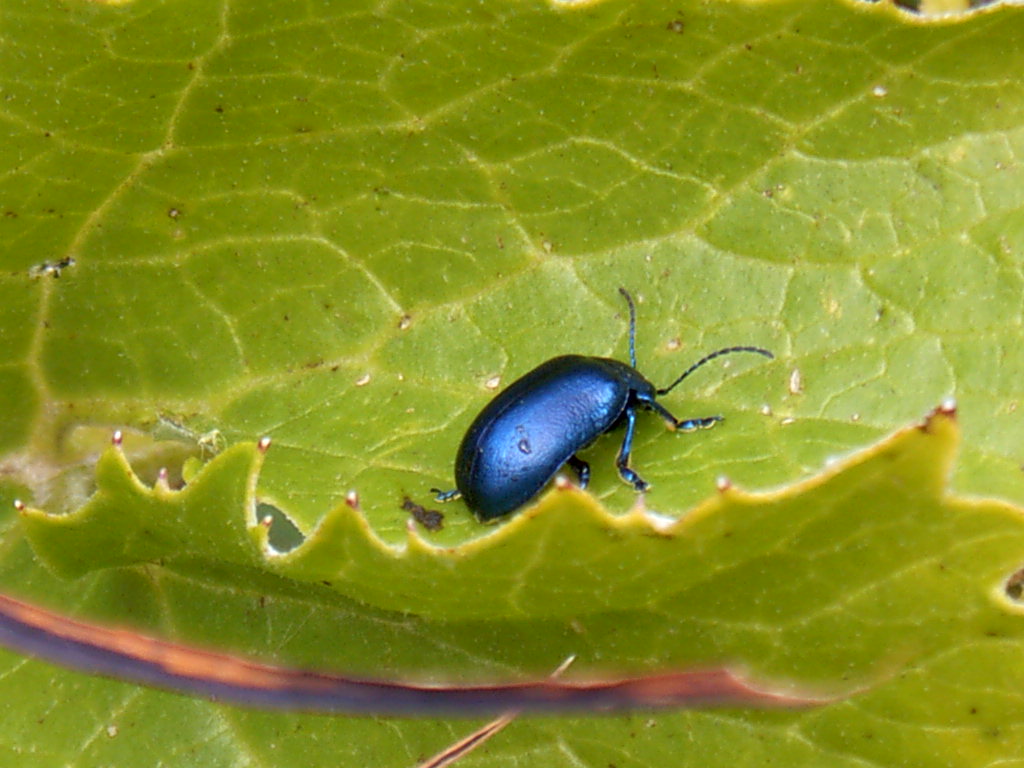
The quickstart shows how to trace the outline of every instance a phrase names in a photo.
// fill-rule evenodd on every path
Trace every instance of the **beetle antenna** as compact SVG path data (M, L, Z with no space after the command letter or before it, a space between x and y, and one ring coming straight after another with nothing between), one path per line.
M628 305L630 318L629 325L629 354L631 366L635 369L637 366L637 361L635 349L636 309L632 297L625 288L619 287L619 291L625 299Z
M668 393L692 373L705 364L723 355L739 352L747 352L759 354L773 360L775 356L769 351L762 348L750 346L734 346L717 350L707 355L686 369L670 386L656 390L659 396Z

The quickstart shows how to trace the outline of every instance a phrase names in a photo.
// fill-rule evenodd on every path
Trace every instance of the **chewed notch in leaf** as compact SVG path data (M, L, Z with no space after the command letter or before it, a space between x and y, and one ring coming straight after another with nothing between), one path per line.
M21 511L22 522L35 552L58 573L72 578L97 569L191 557L253 565L263 560L249 533L254 523L254 487L264 455L256 443L237 444L212 459L193 480L179 490L171 489L161 473L151 487L144 484L133 472L117 438L96 463L96 493L79 509L67 514L52 514L29 506Z
M951 529L976 526L975 537L994 527L1005 528L1012 541L1024 536L1024 517L1016 507L997 501L965 501L946 494L946 483L959 439L954 410L948 405L935 411L922 425L904 429L861 453L833 463L821 474L776 492L748 493L724 481L708 499L673 523L638 506L624 516L614 516L589 495L570 486L555 488L495 532L452 549L436 548L411 529L405 549L388 548L375 536L361 515L344 506L332 511L301 547L269 563L280 574L312 581L327 581L346 594L387 608L437 616L574 616L675 602L686 595L689 605L711 617L727 609L738 621L753 614L797 621L802 612L839 604L885 580L925 558L940 559L950 545ZM910 578L905 583L906 599L921 593L921 607L933 600ZM792 591L799 590L803 599L793 602Z
M818 476L770 493L748 493L726 483L678 521L667 524L639 506L623 516L613 516L596 499L573 487L555 488L502 527L453 548L436 548L412 525L403 548L388 547L373 533L354 500L331 511L301 545L283 554L267 546L268 529L254 521L255 483L262 455L255 445L235 445L216 457L180 493L141 485L115 448L103 456L97 471L98 492L83 509L63 517L28 509L21 513L36 551L63 573L158 560L172 569L177 558L200 558L259 566L290 579L320 583L366 604L445 620L541 618L613 623L616 612L637 611L664 617L673 638L670 656L698 664L757 659L758 669L789 678L807 664L827 677L840 673L868 677L896 658L910 658L937 646L963 616L991 616L993 622L1024 622L1005 594L1007 576L1018 569L1024 553L1024 513L1002 501L956 498L945 488L960 434L950 405L864 451L834 463ZM906 622L932 626L932 632L905 632Z

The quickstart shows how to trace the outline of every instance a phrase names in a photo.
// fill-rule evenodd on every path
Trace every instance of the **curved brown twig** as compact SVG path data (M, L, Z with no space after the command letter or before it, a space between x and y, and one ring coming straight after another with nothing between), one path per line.
M85 623L0 593L0 645L68 668L250 707L302 711L384 715L489 714L511 710L601 712L614 710L677 707L734 707L789 708L822 705L835 699L788 695L759 688L725 668L686 671L597 681L543 680L491 685L431 685L361 678L269 665L238 657L169 642L133 631Z

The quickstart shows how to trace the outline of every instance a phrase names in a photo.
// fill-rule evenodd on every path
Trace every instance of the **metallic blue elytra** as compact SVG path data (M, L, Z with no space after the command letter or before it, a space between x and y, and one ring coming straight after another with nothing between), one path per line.
M651 410L661 416L674 431L707 428L722 420L721 416L678 420L655 399L669 392L695 370L719 356L736 352L753 352L770 358L774 356L764 348L745 346L728 347L709 354L691 366L666 388L658 389L636 370L635 339L635 307L627 290L620 288L630 310L629 344L630 364L608 358L568 355L552 358L518 379L500 393L478 414L458 447L455 469L456 490L444 491L433 489L439 502L462 497L480 521L488 521L510 513L533 498L567 462L577 472L581 489L589 482L590 466L575 455L603 434L623 424L626 431L616 462L620 477L641 493L650 486L629 466L637 409Z

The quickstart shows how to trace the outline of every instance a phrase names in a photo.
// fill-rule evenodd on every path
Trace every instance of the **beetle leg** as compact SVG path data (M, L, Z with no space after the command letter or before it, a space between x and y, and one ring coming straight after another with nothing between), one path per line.
M626 424L626 433L616 461L616 465L621 478L631 484L636 491L646 491L650 486L641 477L628 466L634 433L636 416L634 407L629 407L625 410Z
M590 473L590 467L588 463L580 459L574 455L569 458L567 463L575 470L578 476L580 489L585 489L589 483Z
M447 491L443 491L437 488L431 488L430 491L435 494L435 501L442 503L455 500L461 497L461 492L457 489L452 489Z
M715 424L723 420L723 416L712 416L699 418L685 419L677 419L666 409L659 402L653 400L642 400L643 405L654 411L664 419L674 430L691 431L710 428Z

